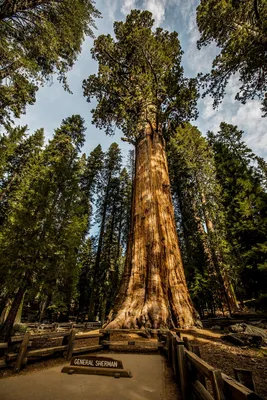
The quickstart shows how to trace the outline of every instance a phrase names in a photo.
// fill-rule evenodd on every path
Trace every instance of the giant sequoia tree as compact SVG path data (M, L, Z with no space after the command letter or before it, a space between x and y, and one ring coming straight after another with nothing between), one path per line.
M125 271L117 303L110 315L109 328L126 327L148 327L159 328L173 325L183 327L193 326L196 316L191 302L186 284L176 231L173 208L170 191L170 184L165 152L165 137L170 126L194 117L197 94L194 81L183 78L183 69L180 64L182 53L177 33L170 33L159 28L152 31L153 21L151 13L134 10L127 17L126 22L114 22L115 40L109 35L101 35L95 42L92 51L93 58L99 62L98 74L90 76L84 83L84 93L88 100L96 96L98 103L93 113L93 121L99 128L105 128L107 134L112 134L115 126L121 128L127 140L135 145L136 155L136 165L132 205L131 228L126 258Z

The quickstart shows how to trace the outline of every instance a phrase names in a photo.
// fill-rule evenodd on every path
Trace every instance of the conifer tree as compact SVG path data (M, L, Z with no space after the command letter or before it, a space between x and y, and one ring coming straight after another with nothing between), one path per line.
M105 234L101 266L101 270L103 270L103 283L100 285L103 291L103 300L101 306L101 322L103 323L107 315L114 303L115 297L118 291L123 269L123 263L125 254L129 225L129 216L131 197L131 182L125 168L123 168L118 177L113 180L110 196L109 209Z
M95 312L95 308L100 304L96 305L96 293L98 293L98 286L101 286L101 282L103 275L103 268L101 268L101 259L103 262L103 253L102 255L107 222L109 214L112 214L112 202L114 194L118 191L117 181L121 166L121 162L122 158L120 150L117 143L112 143L105 155L101 176L97 183L97 220L100 229L99 232L95 263L92 289L90 297L89 312L89 317L90 319L94 318Z
M187 269L190 274L190 284L195 300L203 306L203 301L207 304L209 298L210 308L222 305L232 313L238 308L229 275L233 276L233 260L230 256L230 247L225 238L225 228L223 207L219 200L221 191L220 187L216 179L216 172L212 152L205 138L201 134L197 128L188 123L177 129L175 135L168 144L168 159L173 193L178 210L178 221L183 237L183 246Z
M88 312L90 300L90 294L93 288L93 281L95 262L96 245L94 237L87 237L84 241L79 250L78 262L80 271L79 273L78 292L79 296L78 300L79 306L79 315L88 320Z
M211 72L204 77L204 84L206 88L206 93L210 93L214 98L214 105L217 106L221 101L225 93L225 89L231 76L238 73L239 75L239 81L241 85L236 95L236 99L244 103L250 99L258 98L262 100L263 104L263 109L266 116L267 110L267 60L266 56L267 52L267 5L265 0L201 0L200 4L197 9L197 21L201 36L198 45L199 48L207 45L214 41L220 50L220 53L214 58Z
M8 215L4 222L0 238L0 250L1 254L0 269L5 277L5 286L14 299L6 320L1 329L1 337L5 340L9 337L18 310L26 290L30 291L41 286L48 296L53 291L55 295L54 303L58 302L69 308L72 294L77 284L78 275L77 262L77 251L86 232L88 215L84 215L83 198L80 188L80 180L81 174L79 153L84 141L84 132L83 119L79 116L72 116L62 122L61 127L55 131L54 137L42 152L41 146L43 139L42 131L38 131L39 139L39 151L34 151L20 177L19 183L13 191L8 203ZM53 282L53 288L48 284Z
M85 210L85 214L87 212L89 218L88 223L88 233L91 226L92 212L94 201L96 195L97 189L99 186L99 181L101 178L101 174L103 169L103 165L104 153L102 150L101 145L98 145L89 155L85 161L84 159L84 169L83 173L81 177L81 189L83 193Z
M52 81L52 74L56 74L67 90L66 73L72 68L80 52L84 37L88 35L92 36L92 29L94 18L100 15L91 0L41 0L35 1L17 0L13 1L5 0L0 3L0 102L1 106L0 113L0 124L4 123L14 116L19 117L25 110L26 104L33 104L38 86L42 85L48 80Z
M259 175L255 166L256 157L242 140L243 131L239 130L238 127L223 122L221 123L219 132L215 134L209 131L208 136L214 152L217 178L222 188L221 196L222 202L226 211L226 223L228 239L232 244L235 255L239 262L239 274L243 288L240 290L242 297L250 298L266 292L266 282L267 277L266 272L266 260L267 244L266 240L267 224L267 195L265 190L261 183L261 176Z
M126 258L125 272L122 283L125 292L120 291L114 308L109 318L109 328L123 327L127 328L146 327L156 328L170 326L188 327L195 323L195 314L186 285L175 226L167 164L165 154L165 140L167 129L195 116L197 95L195 81L184 78L181 63L182 53L177 33L170 33L160 28L152 30L153 21L151 13L134 10L126 17L126 22L114 22L115 37L101 34L95 42L92 51L93 58L99 63L98 73L89 77L83 84L85 95L89 101L95 96L98 102L93 114L93 122L100 128L104 128L107 134L112 134L116 126L122 129L126 140L135 145L136 156L135 177L131 219L132 223Z

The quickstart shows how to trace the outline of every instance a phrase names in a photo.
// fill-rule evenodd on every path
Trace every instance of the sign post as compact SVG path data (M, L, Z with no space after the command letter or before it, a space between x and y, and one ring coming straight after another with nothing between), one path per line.
M76 356L71 358L70 366L64 367L61 372L71 374L85 374L102 375L113 376L117 378L122 377L132 377L131 371L123 369L123 364L121 360L117 360L109 357L95 356Z

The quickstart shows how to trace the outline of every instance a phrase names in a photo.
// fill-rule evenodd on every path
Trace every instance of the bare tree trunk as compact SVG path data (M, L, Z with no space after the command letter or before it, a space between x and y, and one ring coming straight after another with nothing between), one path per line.
M136 211L135 205L136 187L136 172L137 168L136 159L135 157L135 172L134 177L132 185L131 207L130 230L127 241L127 247L126 252L125 265L123 274L119 290L116 299L115 304L109 315L108 320L112 320L113 318L119 311L121 309L127 294L127 290L131 274L132 266L132 258L133 238L133 234L134 218Z
M225 301L224 292L222 294L222 285L221 281L218 277L218 272L214 264L213 259L211 252L210 245L206 231L204 229L201 218L198 214L196 206L196 202L194 202L193 207L194 217L197 225L197 229L201 238L204 253L207 259L208 265L208 270L211 289L212 295L212 299L213 305L211 305L211 312L215 315L213 308L216 310L215 304L219 305L219 307L223 308L223 301Z
M1 192L0 197L0 203L9 191L11 187L18 175L19 174L15 173L14 174L10 179L10 180L7 185L5 189Z
M3 342L8 341L11 335L13 327L19 308L24 297L24 295L26 291L26 280L25 280L15 295L15 296L7 317L0 331L0 338Z
M166 157L164 140L161 134L157 132L152 133L150 128L146 128L143 136L138 142L136 148L136 166L135 183L132 208L132 223L126 260L125 273L122 283L125 292L120 291L122 298L109 316L107 328L157 328L175 326L185 328L195 325L197 315L192 305L185 279L177 235L170 189L170 184Z
M215 234L212 220L209 218L206 207L206 199L204 193L201 193L201 199L202 205L205 222L207 229L207 234L210 246L211 259L218 277L219 282L221 286L222 292L222 299L225 298L225 301L230 314L236 311L238 311L239 307L235 295L234 290L227 272L222 266L223 262L222 258L223 258L221 251L219 248L215 250L214 245L212 242L212 237Z
M24 302L24 300L26 292L25 291L19 307L14 323L15 324L20 324L21 322L23 308Z
M90 297L89 304L89 311L88 309L89 320L91 321L94 319L95 315L95 294L97 278L99 273L99 268L100 264L102 247L103 243L104 233L106 220L106 216L108 203L108 199L110 188L111 175L110 174L108 181L106 190L104 203L103 208L103 212L101 222L100 234L99 235L97 251L95 264L93 276L93 282L92 284Z
M8 299L4 308L2 311L0 318L0 324L4 323L7 317L12 304L12 300L10 299Z

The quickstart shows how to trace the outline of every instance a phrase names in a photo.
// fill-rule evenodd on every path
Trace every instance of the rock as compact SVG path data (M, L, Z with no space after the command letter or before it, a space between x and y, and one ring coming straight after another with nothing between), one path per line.
M256 336L260 336L262 339L262 344L266 346L267 346L267 333L265 329L260 328L256 326L250 325L244 323L232 325L229 327L229 331L233 333L243 333L247 335Z
M219 325L215 325L211 327L211 330L221 330L221 327Z
M232 333L237 333L244 332L246 328L246 324L244 323L240 323L233 325L229 326L229 331Z
M236 345L244 347L245 346L254 347L258 348L261 347L263 340L261 336L257 335L253 335L245 333L230 333L230 334L222 336L221 339L228 342L232 343Z
M229 334L221 336L221 339L230 343L240 346L245 346L245 342L244 342L240 339L238 338L236 334Z

